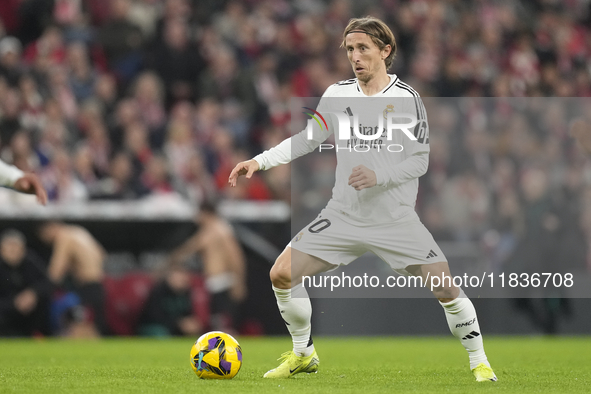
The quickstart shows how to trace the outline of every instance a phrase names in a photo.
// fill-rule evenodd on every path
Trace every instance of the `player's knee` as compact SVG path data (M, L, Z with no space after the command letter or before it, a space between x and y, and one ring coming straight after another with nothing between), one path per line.
M270 278L273 286L280 288L291 288L291 265L289 260L288 262L289 256L280 255L271 269L270 274Z
M458 297L459 293L459 288L453 286L449 287L441 286L440 287L436 287L432 290L434 295L439 301L444 302L449 302L453 300Z

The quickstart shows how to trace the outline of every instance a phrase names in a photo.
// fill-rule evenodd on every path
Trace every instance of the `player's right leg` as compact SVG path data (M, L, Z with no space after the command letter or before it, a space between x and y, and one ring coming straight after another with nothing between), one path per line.
M475 308L470 300L465 294L462 289L452 284L449 266L445 260L435 263L409 266L405 269L413 275L421 276L443 307L448 325L452 334L458 338L468 353L471 370L478 382L491 381L498 381L492 369L485 353L482 336ZM435 286L432 278L448 278L449 280L438 281Z
M270 276L280 312L292 337L293 345L293 351L284 353L280 359L281 363L278 367L267 372L263 377L268 378L288 378L298 373L304 372L309 373L317 371L319 362L311 336L311 319L312 307L306 290L302 285L302 276L310 276L333 269L334 265L328 263L321 259L299 251L288 246L277 259L270 272Z

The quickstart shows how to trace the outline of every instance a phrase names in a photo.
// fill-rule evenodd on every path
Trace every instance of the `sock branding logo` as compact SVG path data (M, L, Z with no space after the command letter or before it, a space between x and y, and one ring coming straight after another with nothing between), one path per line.
M479 332L473 331L469 333L469 334L462 338L462 340L472 339L479 336L480 334Z
M469 326L475 323L476 319L477 318L473 318L473 319L467 322L459 324L456 325L456 328L464 327Z

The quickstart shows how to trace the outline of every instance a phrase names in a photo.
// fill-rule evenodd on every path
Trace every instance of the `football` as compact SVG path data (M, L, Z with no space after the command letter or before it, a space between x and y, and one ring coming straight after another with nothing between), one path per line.
M242 364L242 350L237 340L230 335L226 333L218 331L214 331L202 335L193 345L190 352L190 360L191 366L196 375L203 379L232 379L239 371Z

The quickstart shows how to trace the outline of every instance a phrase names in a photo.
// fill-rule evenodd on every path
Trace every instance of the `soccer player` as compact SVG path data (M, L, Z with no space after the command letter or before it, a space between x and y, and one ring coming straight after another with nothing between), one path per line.
M47 202L47 193L36 175L32 173L26 173L15 167L7 164L0 160L0 186L11 188L22 193L35 194L38 202L44 206Z
M75 291L80 297L82 305L89 311L96 329L103 335L108 335L109 331L104 311L105 297L105 291L102 283L104 275L104 261L107 253L94 237L83 227L56 222L48 222L41 225L38 233L39 237L44 243L51 245L53 249L48 268L48 276L52 283L57 286L62 285L69 274L74 281Z
M379 156L376 152L353 154L345 149L337 150L336 180L331 200L318 218L325 224L319 227L316 220L294 238L277 259L270 272L270 276L281 314L292 337L293 350L284 354L280 365L264 374L265 378L287 378L301 372L317 372L319 361L311 336L311 303L301 282L303 277L331 270L342 264L348 264L366 251L372 251L398 272L422 277L426 281L434 276L450 276L449 264L429 232L420 221L414 209L418 188L418 178L426 172L428 165L429 142L426 113L418 94L396 76L387 73L396 52L396 42L390 29L379 19L367 17L350 21L343 34L342 43L357 78L340 82L329 87L324 94L318 107L320 113L331 109L331 99L348 98L352 103L364 99L372 105L380 98L405 98L412 103L418 122L414 132L416 139L397 138L404 148L400 153ZM450 330L461 342L468 352L470 367L477 381L497 381L484 352L482 337L474 306L461 289L446 280L441 286L433 287L433 293L443 307ZM310 141L305 130L250 160L238 163L229 176L229 183L234 187L239 175L250 178L255 171L264 170L286 163L315 149L335 130L318 133ZM362 242L359 234L364 234Z
M218 215L216 205L210 201L206 201L201 204L196 221L199 227L197 232L172 252L168 259L168 266L171 267L185 262L191 255L198 254L202 257L206 288L210 294L211 326L216 330L233 330L237 322L240 304L245 300L247 292L246 281L246 261L243 252L231 226ZM226 323L229 317L230 323Z

